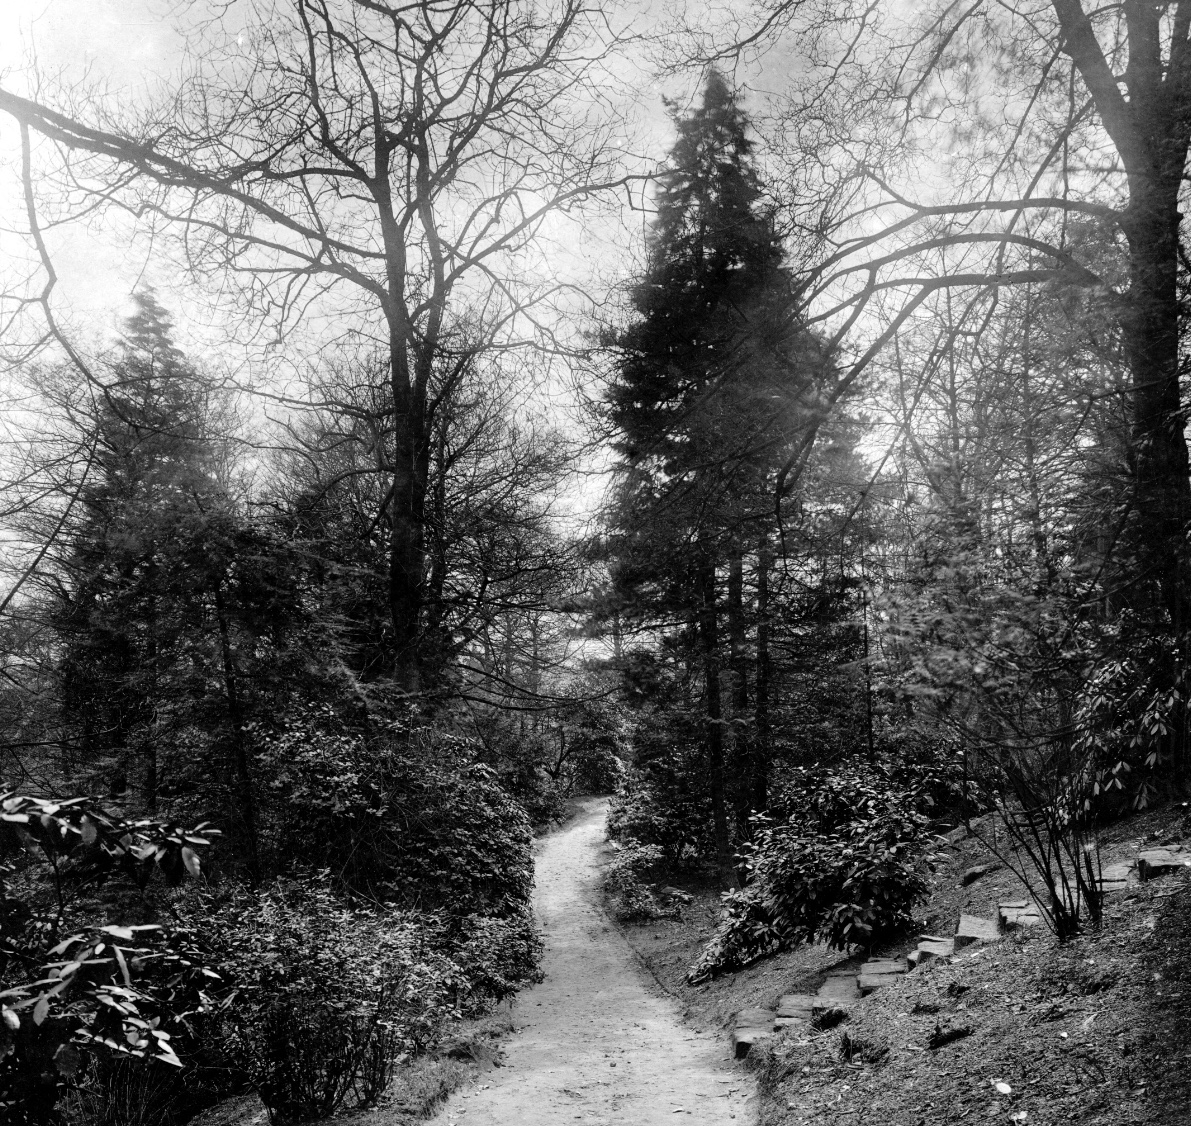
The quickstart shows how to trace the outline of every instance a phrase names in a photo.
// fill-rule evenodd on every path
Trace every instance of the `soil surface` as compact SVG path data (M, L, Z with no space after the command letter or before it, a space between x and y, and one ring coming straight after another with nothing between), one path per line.
M639 960L601 907L600 874L606 853L604 829L607 801L593 799L560 831L538 841L535 904L546 941L543 984L521 994L513 1012L518 1031L505 1042L503 1066L487 1074L478 1088L451 1096L432 1121L435 1126L555 1126L577 1121L609 1126L653 1126L683 1122L720 1126L734 1121L742 1126L755 1121L754 1081L731 1062L725 1038L684 1025L675 1000L659 994Z
M973 946L947 964L925 967L858 1003L839 1026L782 1033L751 1053L748 1062L759 1078L762 1126L946 1126L988 1121L1014 1126L1185 1126L1191 1123L1191 870L1112 894L1106 902L1103 928L1061 945L1043 927L987 946ZM698 987L683 978L714 926L719 901L713 891L692 886L693 899L679 917L627 928L631 943L695 1022L726 1027L737 1008L772 1005L780 993L813 992L844 955L818 947L800 947ZM1008 865L994 868L965 886L962 874L977 865L1001 862L977 836L938 850L934 885L914 930L950 933L960 912L994 917L997 900L1022 897L1025 891ZM1142 847L1191 842L1191 817L1181 804L1123 820L1099 834L1105 864L1127 860ZM913 939L873 952L879 955L903 953Z

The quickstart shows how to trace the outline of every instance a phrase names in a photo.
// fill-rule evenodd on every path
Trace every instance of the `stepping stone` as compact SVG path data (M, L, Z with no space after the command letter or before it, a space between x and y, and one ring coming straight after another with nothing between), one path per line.
M857 983L861 995L865 995L891 984L907 972L907 967L904 961L882 960L865 963L861 967Z
M1000 940L1000 933L996 921L975 916L961 914L959 924L955 933L954 942L954 949L958 950L977 942L994 942Z
M861 964L860 973L900 973L905 972L901 959L877 959Z
M1184 854L1164 848L1143 851L1138 855L1137 863L1139 879L1145 881L1191 866L1191 858Z
M815 998L809 994L789 994L782 996L779 1000L776 1012L777 1018L799 1018L809 1020L812 1015Z
M919 943L918 947L907 956L907 964L912 969L922 966L934 961L949 959L954 953L954 940L926 940Z
M1135 864L1116 864L1103 868L1098 883L1099 888L1103 894L1123 890L1136 882Z
M759 1007L742 1009L736 1013L735 1022L735 1027L767 1027L771 1028L776 1014L771 1010Z
M733 1040L735 1058L742 1060L756 1043L772 1034L774 1030L775 1015L772 1011L762 1008L747 1008L736 1013Z
M857 974L853 971L829 975L815 996L812 1008L813 1015L835 1008L845 1008L861 999L862 995L857 983Z
M774 1026L775 1031L806 1029L810 1027L811 1017L806 1018L796 1017L779 1017L775 1019Z
M1001 902L998 906L998 915L1001 928L1005 930L1011 930L1023 927L1030 927L1038 925L1043 921L1041 912L1035 903L1027 900Z
M769 1027L753 1027L749 1028L735 1028L733 1035L734 1057L739 1060L745 1058L754 1045L773 1035L773 1029Z
M812 1018L815 999L811 994L791 994L780 997L774 1023L776 1030L808 1025Z

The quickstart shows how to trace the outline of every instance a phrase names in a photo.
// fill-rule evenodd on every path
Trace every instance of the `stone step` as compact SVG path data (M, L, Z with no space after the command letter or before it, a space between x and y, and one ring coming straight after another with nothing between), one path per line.
M780 1019L788 1019L795 1018L809 1020L812 1015L815 998L812 994L784 994L779 1000L775 1016Z
M934 961L946 960L954 955L954 940L931 939L920 942L917 948L907 956L907 964L911 969L920 967Z
M774 1034L773 1027L744 1027L735 1029L733 1035L733 1043L734 1055L736 1059L742 1059L746 1057L753 1046Z
M1144 850L1137 857L1137 865L1139 880L1145 881L1174 872L1186 867L1191 867L1191 857L1184 853L1167 848Z
M975 916L961 914L954 938L954 949L958 950L977 942L995 942L1000 940L1000 934L997 921Z
M1138 882L1136 862L1109 865L1102 869L1098 882L1099 890L1104 894L1124 890Z
M761 1007L754 1007L740 1010L736 1013L734 1023L736 1027L772 1027L775 1016L774 1011Z
M804 1030L810 1028L811 1018L811 1014L806 1017L776 1017L774 1025L774 1031L791 1030Z
M875 960L864 963L861 967L857 982L860 992L865 995L888 985L908 971L904 960L897 960Z
M866 996L871 993L890 985L901 979L907 971L907 966L903 963L898 970L884 973L861 973L857 980L857 985L862 996Z
M1000 923L1002 929L1007 930L1036 926L1042 923L1043 917L1040 910L1034 902L1027 900L1018 900L998 903L998 915Z
M863 964L860 968L860 973L902 973L906 972L903 959L875 959Z
M762 1008L746 1008L736 1013L734 1021L733 1042L735 1059L745 1058L754 1045L774 1033L775 1015L773 1011Z
M815 996L812 1008L814 1015L835 1008L844 1008L860 1000L862 995L858 986L856 971L829 974Z

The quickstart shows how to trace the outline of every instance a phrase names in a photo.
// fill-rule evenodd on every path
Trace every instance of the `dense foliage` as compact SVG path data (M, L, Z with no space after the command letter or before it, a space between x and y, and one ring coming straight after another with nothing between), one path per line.
M217 1006L221 983L193 929L155 924L97 925L89 898L101 889L122 888L142 899L160 882L172 887L200 873L199 849L208 844L203 825L190 829L149 819L130 821L110 816L88 799L53 802L7 790L0 792L0 1105L7 1120L19 1126L41 1126L54 1120L63 1095L111 1056L181 1067L176 1045L185 1040L192 1018Z
M856 764L823 771L805 771L793 781L782 815L759 819L757 830L743 851L748 880L743 888L725 895L725 911L718 930L689 974L692 980L745 965L770 952L804 942L821 941L838 950L850 945L868 947L908 925L914 903L925 897L928 886L920 854L928 818L919 810L920 794L898 788L888 773Z

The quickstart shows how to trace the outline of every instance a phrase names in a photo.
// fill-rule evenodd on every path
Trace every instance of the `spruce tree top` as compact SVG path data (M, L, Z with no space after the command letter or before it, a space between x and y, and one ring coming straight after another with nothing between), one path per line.
M645 283L635 298L635 305L646 315L661 301L673 302L680 291L713 303L731 282L734 288L746 289L767 284L780 265L782 254L768 210L761 206L764 193L752 160L754 145L747 135L748 119L722 75L714 71L708 76L700 107L681 118L672 102L668 105L678 133L665 170L658 176L657 215L649 233L650 260Z
M753 145L748 136L748 118L722 76L714 72L708 77L700 106L682 118L670 104L678 136L658 180L657 215L648 233L648 268L631 295L639 317L614 339L620 353L617 378L608 391L609 416L618 433L616 449L631 462L647 451L662 458L670 472L679 472L681 463L708 453L697 449L696 433L701 430L707 443L723 445L723 435L712 434L707 427L726 402L722 397L718 406L702 401L703 390L714 384L736 396L738 409L749 396L746 384L769 378L765 364L743 360L763 336L786 331L789 285L781 265L782 251L752 158Z

